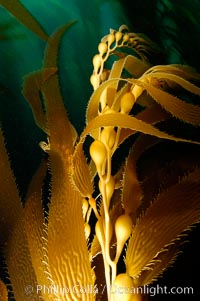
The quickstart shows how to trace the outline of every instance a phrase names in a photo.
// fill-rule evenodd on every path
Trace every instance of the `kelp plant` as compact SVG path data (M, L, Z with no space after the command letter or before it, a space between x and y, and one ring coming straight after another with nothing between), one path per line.
M98 47L99 52L93 59L94 70L90 80L94 90L87 107L86 126L79 138L66 113L60 92L57 61L59 54L58 49L63 35L72 23L62 27L49 37L37 22L18 1L0 1L12 13L23 23L47 42L42 69L29 74L24 78L23 95L31 106L36 123L47 134L47 142L41 142L40 146L47 154L32 179L27 193L25 206L22 205L16 184L11 170L2 132L0 142L1 170L0 193L0 243L2 255L5 260L10 281L9 285L5 286L6 281L0 281L0 301L8 300L8 292L16 301L29 300L103 300L114 301L143 300L142 287L153 282L174 260L189 228L200 220L200 170L197 164L184 164L182 175L169 175L161 176L160 169L156 171L161 180L165 180L164 186L155 189L154 174L147 173L145 181L140 182L140 173L137 166L142 154L155 147L164 139L186 144L200 144L193 139L185 138L166 132L167 126L173 118L197 128L200 124L200 107L175 95L176 91L183 91L200 96L200 89L195 83L199 81L200 76L187 66L171 65L150 66L148 59L150 53L156 53L156 46L142 35L129 32L126 26L121 26L118 31L111 29L108 35L103 38ZM48 211L43 208L44 201L43 184L48 169L51 174ZM125 156L122 152L129 147L129 151ZM13 2L17 3L18 7L15 11ZM128 138L129 143L122 149ZM85 142L88 135L92 137ZM117 154L122 148L121 155ZM120 164L116 165L116 159Z

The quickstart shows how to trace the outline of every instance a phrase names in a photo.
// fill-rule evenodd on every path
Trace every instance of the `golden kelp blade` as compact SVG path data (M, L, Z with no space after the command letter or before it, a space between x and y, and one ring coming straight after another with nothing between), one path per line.
M141 189L137 175L136 168L136 163L131 153L132 152L130 152L126 162L124 175L123 179L123 183L122 188L123 186L122 193L122 203L125 210L125 213L132 215L135 217L136 210L139 206L142 198L142 193Z
M59 145L60 144L64 143L71 155L72 151L73 153L74 138L76 138L76 134L68 118L65 108L60 90L58 74L56 73L44 81L42 91L43 96L45 100L45 105L49 132L51 132L50 136L54 135L53 139L57 139ZM45 73L45 70L57 69L58 67L57 65L58 51L62 38L64 34L75 22L69 22L68 24L62 27L52 35L48 41L48 44L45 53L43 68L43 72ZM60 129L59 133L56 137L54 129Z
M200 209L199 205L200 199L200 188L199 184L200 178L200 169L197 169L191 173L179 183L171 187L166 191L162 192L139 219L133 230L132 235L129 241L127 249L125 262L128 274L133 277L138 277L142 270L148 269L152 264L155 257L183 232L189 228L193 224L198 222L200 217Z
M42 161L39 167L30 184L26 198L25 209L25 226L28 242L30 253L38 284L44 287L49 287L52 283L48 279L49 268L48 265L48 259L47 252L46 248L47 234L45 230L45 223L42 205L42 187L43 183L47 170L47 163L44 161ZM55 300L55 296L52 294L44 290L42 291L43 299L46 301Z
M162 108L161 106L155 103L153 103L153 104L143 110L134 116L136 117L136 118L145 122L153 125L157 123L168 119L173 116L170 114L163 109Z
M38 22L24 6L19 0L0 0L0 5L1 5L5 8L12 14L23 24L43 40L47 41L48 37L48 36L44 30Z
M90 99L88 106L86 115L87 123L91 120L98 115L98 111L99 107L100 97L106 89L113 89L113 95L117 94L116 93L119 82L122 75L123 70L125 69L132 74L137 77L142 75L148 68L149 66L145 63L134 57L134 56L129 55L124 58L114 62L110 73L108 81L104 82L93 94ZM107 103L111 108L113 98L108 97L107 102Z
M4 244L8 240L17 221L19 217L22 213L22 207L21 202L18 191L13 174L11 170L9 161L6 149L4 145L4 140L2 131L0 128L0 159L1 157L0 164L0 217L1 215L0 222L0 243Z
M87 197L91 199L94 188L93 187L92 178L89 167L86 160L83 149L83 145L82 144L78 144L75 151L73 155L72 164L73 164L72 171L72 180L74 184L74 189L77 189L83 197Z
M152 265L149 266L149 269L146 270L142 270L140 275L139 278L135 279L134 283L138 286L148 285L149 284L157 280L158 277L162 275L162 274L168 267L172 266L177 257L180 252L180 246L184 243L180 240L177 240L168 246L160 253L158 255L152 262Z
M82 197L74 188L71 182L70 175L70 152L62 140L62 145L58 144L57 138L54 140L54 133L57 137L62 130L66 131L64 127L59 128L56 123L56 128L50 127L50 142L51 148L49 152L50 158L50 165L52 176L52 181L51 188L52 192L51 201L49 212L48 239L48 249L49 265L53 281L60 287L69 287L71 293L65 296L59 295L60 300L78 300L81 296L79 292L73 292L73 286L78 285L86 288L89 283L94 288L94 274L91 268L84 231L84 225L82 213ZM94 295L90 292L82 295L82 300L94 300ZM51 134L51 128L55 132Z
M121 60L120 66L121 64L121 69L120 73L122 74L122 70L125 69L135 78L137 78L141 76L150 66L151 65L146 62L142 61L134 56L130 55L127 55L124 59L117 61L113 64L109 78L109 79L113 78L117 78L119 77L117 73L115 72L117 71L119 72L118 62L120 62ZM117 66L114 65L116 64Z
M121 128L125 128L129 129L133 131L133 133L136 131L146 134L152 135L161 138L174 141L181 142L187 142L196 144L200 144L200 142L179 138L168 134L159 130L153 126L147 123L132 116L127 115L119 113L109 113L111 114L101 115L95 118L91 121L90 122L85 129L82 134L81 139L84 139L86 135L90 134L91 133L95 130L101 127L110 126L118 126Z
M8 267L9 277L11 281L15 300L18 301L25 300L27 296L26 293L26 286L33 286L33 291L31 295L32 298L37 298L41 297L40 291L39 293L36 289L37 281L36 276L32 265L27 238L24 221L24 216L20 216L18 221L15 225L15 227L12 233L12 236L9 241L7 245L4 249L4 256Z
M41 98L41 91L44 80L46 80L47 76L47 71L48 73L48 77L49 77L54 74L58 70L47 69L46 71L45 69L45 74L41 71L37 71L33 73L30 74L24 78L23 86L23 90L22 92L25 98L29 103L31 107L36 124L46 133L48 134L48 129L46 117L45 113L45 109L43 106Z
M82 198L79 192L75 190L71 182L71 157L74 151L73 144L73 133L71 130L71 125L67 116L59 89L58 75L54 75L44 82L42 90L44 98L47 114L47 120L49 133L50 145L49 155L50 159L50 168L52 176L51 191L51 200L48 218L48 240L47 244L48 252L48 260L52 283L62 288L66 287L70 289L70 293L65 295L58 293L59 300L94 300L95 296L92 292L80 293L80 287L87 287L89 283L93 289L95 280L94 273L90 265L89 257L84 230L84 223L82 213ZM58 31L51 39L45 55L44 64L45 68L57 67L57 57L60 40L65 31L66 27Z
M136 118L145 122L153 125L159 122L169 119L172 116L168 113L158 105L156 104L152 104L151 106L146 108L142 111L134 116ZM119 143L119 145L127 138L135 133L132 129L128 128L122 128L120 132Z
M57 30L56 31L56 32L49 37L47 46L45 52L44 60L43 65L44 68L58 68L57 64L58 62L58 58L59 52L58 54L60 44L64 35L76 22L77 21L71 21L69 22Z
M95 257L102 252L101 247L98 240L97 236L95 235L91 244L90 253L91 257L93 258Z
M99 105L101 96L103 95L103 98L108 89L112 88L112 87L114 83L118 83L118 79L113 79L105 82L101 85L95 91L92 95L88 104L88 106L86 114L86 120L87 124L97 116L98 116ZM115 91L114 92L115 94Z
M0 235L1 239L0 241L4 256L8 269L9 275L14 293L15 300L20 301L26 297L25 289L28 284L33 286L37 283L30 257L27 238L25 231L24 214L15 182L10 167L8 157L5 148L2 133L0 130L0 155L1 159L0 163L1 167L0 196L1 231L3 231ZM38 298L40 294L38 295L35 290L32 295L34 298Z
M160 104L163 108L172 114L172 115L181 120L191 124L195 126L199 126L200 124L200 107L187 103L176 97L170 94L169 93L156 88L149 84L145 83L142 83L144 87L154 100Z
M151 74L151 72L153 76L155 74L158 72L163 72L165 73L177 75L177 76L185 79L188 81L198 81L199 83L200 77L199 73L197 73L195 69L191 67L186 65L174 64L170 64L168 65L157 65L152 67L145 72L145 74Z
M48 248L49 266L54 283L60 287L70 287L70 293L65 296L59 296L60 300L80 300L95 300L95 296L92 292L83 294L79 291L80 287L87 287L89 283L93 289L94 287L95 279L93 270L91 269L88 251L84 231L84 224L82 214L82 198L70 183L69 170L67 170L64 158L62 158L66 155L63 151L63 155L57 156L53 158L54 154L50 152L51 167L52 175L52 194L49 214L48 239ZM77 285L77 292L72 289Z
M136 216L136 211L140 205L143 195L140 182L139 181L136 168L137 162L140 157L145 150L159 142L160 140L156 137L148 135L143 135L141 134L136 140L133 145L127 158L123 177L121 201L125 210L125 212L131 215L135 218Z
M8 295L6 286L0 279L0 301L8 301Z
M138 67L137 62L141 61L140 65L145 64L148 59L146 54L158 53L158 47L149 39L145 37L145 40L141 34L131 33L126 25L122 25L117 31L110 28L110 33L102 38L98 46L99 53L94 56L93 61L93 65L94 67L92 76L90 77L90 81L95 91L107 77L107 72L104 65L111 55L114 54L120 58L123 58L127 56L127 53L123 51L128 48L132 50L137 53L141 60L137 60L136 67ZM138 70L140 73L140 66ZM144 61L145 63L143 64L142 61ZM118 51L120 48L120 52Z
M187 80L183 78L172 73L173 74L170 74L166 72L155 72L147 75L143 75L143 78L149 79L151 82L151 78L153 79L158 78L156 79L168 82L169 81L175 84L175 85L179 85L186 90L194 94L199 95L200 95L200 88L197 86L193 84Z

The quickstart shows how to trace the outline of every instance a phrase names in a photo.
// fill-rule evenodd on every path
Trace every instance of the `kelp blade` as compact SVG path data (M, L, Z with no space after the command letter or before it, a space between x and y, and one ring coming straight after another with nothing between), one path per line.
M32 179L30 184L26 198L25 211L25 226L32 263L34 268L38 283L44 287L48 287L52 284L48 279L49 268L48 265L47 243L47 236L46 227L42 205L42 192L43 182L46 175L47 169L47 162L42 161L38 169ZM42 293L44 301L51 301L55 300L54 295L50 293L45 290L42 290Z
M87 293L81 294L81 292L74 289L75 285L79 285L79 287L87 287L88 283L94 287L95 278L94 273L90 265L89 257L84 230L84 223L82 213L82 198L79 192L75 190L71 182L71 157L74 151L73 144L73 132L71 128L71 124L66 113L59 87L58 75L53 75L44 82L42 90L46 108L50 145L49 155L50 163L50 170L52 175L51 188L51 200L48 217L48 241L47 245L48 251L48 259L51 279L53 284L58 285L58 287L69 287L71 293L64 295L60 292L58 295L59 300L95 300L94 293ZM63 34L68 26L58 31L51 39L45 54L44 64L44 68L48 68L57 67L57 62L58 48Z
M119 113L108 113L110 114L102 115L98 116L92 120L90 122L82 133L81 140L84 140L86 135L90 134L91 133L95 130L105 126L117 126L120 128L130 129L134 133L137 131L142 133L147 134L158 137L159 138L170 140L178 142L187 142L196 144L200 144L200 142L182 138L176 137L172 135L166 133L147 123L132 116L127 115Z
M5 284L0 280L0 301L8 301L8 294L7 289Z
M137 223L133 230L127 249L126 256L126 261L125 261L128 274L134 278L139 276L142 270L148 269L152 265L154 258L178 237L183 231L188 230L191 225L198 222L200 217L199 200L200 202L200 188L199 184L200 178L200 169L196 169L180 182L174 185L167 190L161 193L157 198L150 206L143 215L139 218Z
M17 220L22 213L22 206L14 176L13 175L5 146L3 134L0 128L0 158L1 156L0 165L0 171L1 169L0 178L0 217L1 215L0 222L0 243L5 243L10 236Z

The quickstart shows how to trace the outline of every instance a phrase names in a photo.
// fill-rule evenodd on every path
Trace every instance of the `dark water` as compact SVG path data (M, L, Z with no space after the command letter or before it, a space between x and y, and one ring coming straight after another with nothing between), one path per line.
M97 51L97 47L101 37L107 34L110 28L116 29L122 24L127 24L134 32L142 32L158 43L163 50L163 55L161 63L178 63L191 65L200 71L200 61L199 57L200 49L200 2L196 0L142 0L123 1L111 0L106 1L96 0L41 0L23 0L22 2L32 13L50 35L58 27L72 20L77 20L77 22L64 37L60 50L59 62L60 70L60 80L63 97L71 120L80 134L85 124L85 110L92 91L89 80L92 70L92 58ZM38 144L45 136L37 127L34 122L31 110L21 94L23 76L41 67L45 47L45 43L27 29L0 6L0 120L4 130L8 148L21 194L24 195L31 176L42 156ZM181 256L174 268L167 273L161 283L167 283L172 286L182 285L195 287L195 296L156 296L153 300L199 300L199 284L193 272L200 270L199 247L196 243L199 232L195 231L191 238L191 243L185 247L185 256Z

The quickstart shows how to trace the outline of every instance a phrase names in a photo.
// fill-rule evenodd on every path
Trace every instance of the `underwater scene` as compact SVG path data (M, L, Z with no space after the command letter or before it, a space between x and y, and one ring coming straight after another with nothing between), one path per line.
M0 301L135 301L200 300L200 290L198 272L200 268L199 222L200 218L200 51L200 3L196 0L132 0L40 0L0 0Z

